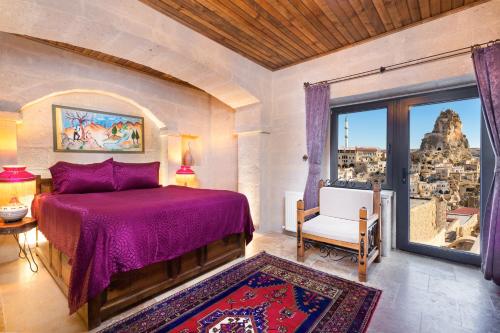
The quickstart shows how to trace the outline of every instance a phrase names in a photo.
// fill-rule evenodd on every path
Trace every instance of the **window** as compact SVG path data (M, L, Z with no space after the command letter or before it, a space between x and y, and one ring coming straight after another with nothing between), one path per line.
M337 130L331 135L336 137L332 139L332 157L336 154L336 163L332 160L332 166L337 165L336 172L332 172L332 179L344 180L358 182L377 181L381 183L386 183L387 165L388 161L387 142L387 121L388 109L385 107L381 107L363 111L336 109L333 110L333 123Z
M410 216L409 229L410 242L443 248L479 254L480 246L480 179L481 161L480 157L481 147L481 104L478 97L466 99L413 105L409 106L410 158Z
M382 187L396 192L396 239L398 248L409 251L475 265L480 265L480 239L482 215L485 210L486 194L491 185L494 168L494 156L481 113L481 107L476 86L406 96L391 100L333 108L331 117L330 166L331 179L351 179L357 182L383 180Z

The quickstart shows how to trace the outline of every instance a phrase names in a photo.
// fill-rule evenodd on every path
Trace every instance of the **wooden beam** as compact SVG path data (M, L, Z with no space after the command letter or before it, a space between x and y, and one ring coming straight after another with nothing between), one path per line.
M372 0L372 1L377 12L380 18L384 25L386 33L387 32L392 30L395 28L393 24L390 16L384 3L384 0Z
M351 6L359 18L364 27L371 37L375 36L385 31L385 29L376 10L373 5L371 0L366 1L356 0L348 0ZM370 8L370 6L374 8Z
M420 9L418 0L407 0L411 18L412 23L420 21L421 19Z
M430 8L431 16L436 16L440 14L441 12L441 4L440 0L430 0Z
M404 26L411 24L412 22L409 9L407 4L406 1L396 1L396 6L398 10L399 14L401 18L401 21Z
M333 13L335 13L337 17L345 28L355 41L358 41L363 39L363 37L355 27L353 22L350 19L345 13L343 9L341 7L338 1L326 0L326 5L327 5Z
M233 41L233 37L214 25L206 22L200 17L194 14L182 7L172 1L168 1L170 4L166 4L167 0L147 0L147 3L154 8L194 30L218 42L236 52L256 62L269 69L275 69L279 67L279 63L275 62L279 59L271 59L270 55L261 53L261 51L242 43L237 43ZM173 7L170 6L171 3Z
M337 15L331 8L328 4L326 0L313 0L316 4L325 14L332 23L342 35L344 39L351 43L355 42L355 40L346 27L341 21L339 17Z
M247 24L253 25L256 29L281 46L286 48L301 58L306 58L314 54L313 49L307 48L307 44L300 45L300 40L298 43L297 39L293 38L295 35L286 29L286 27L268 17L263 17L259 11L258 6L253 2L254 7L243 1L236 1L238 2L219 0L208 0L217 3L222 6L226 6L228 9L233 11L245 20Z
M422 19L426 19L430 17L431 16L430 7L430 0L418 0L421 16Z
M441 0L441 12L445 12L451 10L452 8L452 0Z
M352 46L373 38L377 38L404 28L427 22L429 18L442 17L488 0L308 0L241 0L237 1L211 0L139 0L147 5L230 49L271 70L279 69L324 55L337 50Z
M240 34L244 35L247 39L254 40L253 43L260 44L262 45L259 47L264 47L275 52L280 56L290 61L291 60L295 61L303 58L303 55L296 53L296 49L289 49L286 44L280 43L280 39L276 40L269 37L266 31L259 29L254 26L253 20L248 21L240 15L241 13L234 9L240 9L236 6L231 8L225 7L231 5L231 2L226 2L226 6L217 1L205 0L202 5L215 14L219 20L226 20L229 32L233 30L240 31ZM253 37L258 34L262 37L256 42Z
M369 38L370 34L367 29L363 24L360 18L352 7L348 1L342 0L343 1L337 0L332 0L332 2L337 2L342 10L352 23L354 27L362 37L364 39Z
M256 9L259 15L271 21L278 28L285 27L285 33L287 30L293 33L289 34L299 45L305 49L311 49L318 53L324 52L325 48L322 46L314 42L315 41L314 37L310 37L309 32L302 29L301 25L296 22L296 20L290 20L285 16L277 9L273 6L267 1L263 0L255 0ZM248 2L253 0L243 0L244 2Z
M261 43L261 39L258 40L247 34L236 26L232 25L224 18L220 17L200 3L193 0L161 0L165 3L177 10L190 17L199 23L216 31L221 34L235 44L240 48L251 49L253 53L257 54L261 57L265 58L269 61L275 63L279 63L280 59L279 55L274 48L265 46ZM252 47L253 44L258 44L257 47Z
M385 2L387 10L394 26L396 29L402 27L403 25L401 17L397 7L396 2L395 0L391 0L387 1L387 0Z
M453 9L460 7L464 5L464 0L453 0L452 5Z
M318 6L314 0L302 0L301 2L304 6L304 7L308 9L311 14L318 19L328 32L330 34L334 37L336 42L340 45L344 45L348 44L348 40L344 36L337 28L331 19L326 14L321 8L322 7Z

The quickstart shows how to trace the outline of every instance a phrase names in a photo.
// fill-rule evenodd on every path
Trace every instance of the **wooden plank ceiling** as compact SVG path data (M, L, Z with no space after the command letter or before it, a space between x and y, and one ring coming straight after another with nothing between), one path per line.
M470 7L486 0L139 0L151 7L259 64L271 70L275 70L335 51L345 47L447 14Z
M134 62L118 57L97 51L80 47L65 43L43 39L33 37L24 35L17 35L19 36L40 43L78 54L84 56L107 63L112 64L131 70L167 81L195 89L202 90L192 85L173 76L154 69L150 67Z

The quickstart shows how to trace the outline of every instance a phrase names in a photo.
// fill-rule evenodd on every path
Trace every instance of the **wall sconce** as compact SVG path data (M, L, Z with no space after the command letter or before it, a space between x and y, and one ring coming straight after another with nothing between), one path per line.
M182 165L181 168L176 171L176 181L178 184L182 184L184 186L188 186L189 183L193 181L195 176L195 172L191 169L191 167L186 165Z

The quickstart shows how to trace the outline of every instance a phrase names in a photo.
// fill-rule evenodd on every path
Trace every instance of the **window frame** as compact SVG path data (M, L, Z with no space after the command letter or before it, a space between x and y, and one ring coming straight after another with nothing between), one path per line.
M386 181L381 188L393 191L396 195L396 247L401 250L473 265L480 265L480 255L462 251L447 249L409 242L409 182L403 183L403 170L409 168L409 107L413 105L431 104L479 97L476 84L455 88L451 87L446 89L410 94L403 96L396 96L375 102L368 102L343 106L330 106L330 113L330 174L331 180L337 179L338 169L338 116L342 114L366 111L383 108L387 108L387 158ZM481 232L484 231L483 221L488 191L491 187L495 164L493 150L487 131L483 110L481 110L481 145L480 160L481 166L480 177L481 181L480 198L480 223Z
M397 202L396 233L396 245L398 249L472 265L479 266L481 261L481 254L475 254L470 252L443 248L409 241L409 232L410 200L409 196L405 197L409 187L409 180L405 183L401 181L401 172L395 172L397 178L395 186ZM411 106L450 102L480 97L476 85L465 87L426 93L400 99L400 112L398 112L398 130L397 134L400 138L396 151L395 170L401 170L405 167L409 167L409 157L410 123L409 119ZM480 120L480 143L480 163L481 167L480 174L480 230L484 233L483 220L487 198L486 191L491 187L493 172L493 164L489 161L494 160L492 147L487 134L483 111L481 105Z
M394 118L397 101L393 100L385 100L381 101L371 102L337 107L333 106L330 109L330 121L331 125L330 129L330 178L332 181L338 179L338 144L339 146L338 134L339 116L350 113L357 113L369 111L373 111L379 109L386 109L386 155L386 166L385 181L382 185L382 189L393 190L392 160L394 129Z

